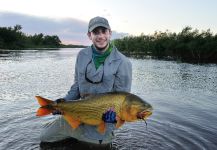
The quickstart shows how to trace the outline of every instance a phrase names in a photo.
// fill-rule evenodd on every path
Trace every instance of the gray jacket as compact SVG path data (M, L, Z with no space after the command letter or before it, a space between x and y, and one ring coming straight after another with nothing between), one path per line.
M112 51L105 61L103 65L101 65L96 71L95 65L92 59L92 51L91 47L87 47L89 48L82 49L78 54L76 62L74 83L68 93L64 98L67 100L75 100L80 98L84 98L86 96L90 94L94 94L107 92L118 91L123 91L130 92L131 88L132 72L132 66L130 61L114 47ZM95 143L99 143L99 140L103 140L103 143L110 143L112 139L112 131L115 129L114 124L106 123L107 129L105 134L101 134L97 132L97 126L93 126L85 124L81 124L76 130L69 131L70 135L71 136L79 140L84 141ZM100 82L97 84L89 83L90 81L95 82Z
M123 91L130 92L131 88L132 72L132 67L131 63L128 58L119 52L115 46L114 47L111 53L106 59L103 65L102 65L96 70L94 63L92 59L92 51L91 47L86 48L81 50L78 54L76 62L74 83L71 87L71 88L67 94L64 98L67 100L73 100L81 98L86 96L90 94L94 94L101 93L116 91ZM94 82L101 82L97 84L89 83L88 79Z

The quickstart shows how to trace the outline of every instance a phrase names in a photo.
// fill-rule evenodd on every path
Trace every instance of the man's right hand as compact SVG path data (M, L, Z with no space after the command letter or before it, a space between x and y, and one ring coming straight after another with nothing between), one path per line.
M51 113L54 115L62 115L64 113L59 110L55 110ZM66 100L62 98L58 98L60 99L55 100L56 105L57 104L65 101Z
M57 104L65 101L65 99L63 98L58 98L60 99L56 99L55 101Z

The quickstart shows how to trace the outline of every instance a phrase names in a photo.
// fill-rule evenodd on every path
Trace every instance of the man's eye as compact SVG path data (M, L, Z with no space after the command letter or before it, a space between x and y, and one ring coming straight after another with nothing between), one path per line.
M94 31L92 32L96 35L99 34L99 31Z
M93 30L93 32L96 36L97 35L101 33L105 34L107 30L108 29L99 29L97 30Z
M102 33L106 33L106 29L104 29L103 28Z

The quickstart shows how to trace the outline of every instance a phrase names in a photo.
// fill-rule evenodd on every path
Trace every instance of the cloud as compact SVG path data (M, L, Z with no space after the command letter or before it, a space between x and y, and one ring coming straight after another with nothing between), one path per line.
M129 35L128 33L119 32L115 31L112 31L112 38L110 39L114 40L112 39L117 39L122 38Z
M12 27L18 24L22 26L22 31L27 34L32 35L42 33L46 35L57 35L64 44L77 44L88 45L92 42L88 39L86 32L87 34L87 29L88 23L78 19L70 18L59 19L42 17L33 16L22 14L13 13L7 12L0 12L0 26L3 27L3 26L7 27L11 26ZM112 39L120 38L129 34L125 33L119 33L113 30L113 34Z

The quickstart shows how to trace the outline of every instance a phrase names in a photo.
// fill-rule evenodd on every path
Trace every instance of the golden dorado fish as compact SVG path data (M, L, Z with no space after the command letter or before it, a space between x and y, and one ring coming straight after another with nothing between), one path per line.
M39 96L35 96L41 106L37 112L37 116L42 116L47 115L51 113L55 110L61 111L65 120L70 124L73 129L77 128L81 123L98 126L98 131L103 134L106 129L105 123L102 119L102 116L107 110L112 108L116 114L116 118L117 122L115 127L118 128L125 122L131 122L136 121L141 119L145 120L149 116L152 114L152 106L148 103L143 100L139 97L133 94L125 92L108 92L110 93L101 94L90 96L83 100L64 101L64 102L57 103Z

